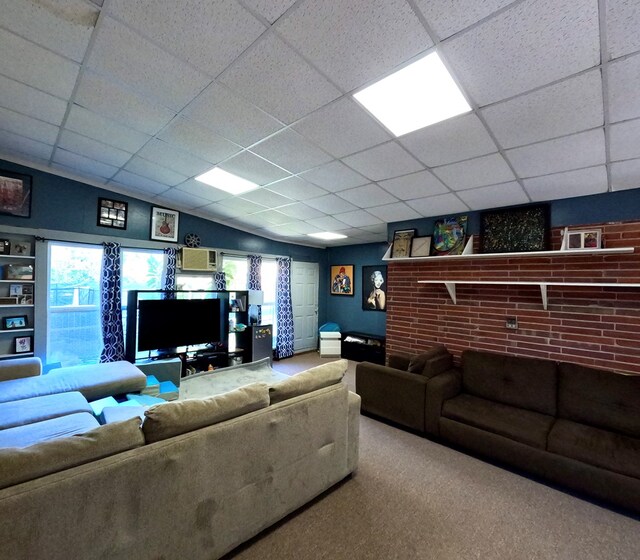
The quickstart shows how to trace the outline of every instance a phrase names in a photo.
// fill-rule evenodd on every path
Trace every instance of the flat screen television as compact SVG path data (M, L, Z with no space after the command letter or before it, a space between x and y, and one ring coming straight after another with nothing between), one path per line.
M197 345L222 341L220 316L221 312L221 299L162 299L160 300L138 300L138 334L137 347L138 351L165 349Z

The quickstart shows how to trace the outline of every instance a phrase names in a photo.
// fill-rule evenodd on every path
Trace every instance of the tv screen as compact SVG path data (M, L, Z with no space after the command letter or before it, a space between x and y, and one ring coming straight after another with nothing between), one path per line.
M161 300L139 300L138 305L138 351L164 349L197 345L206 343L217 342L221 340L220 318L221 308L219 299L165 299Z

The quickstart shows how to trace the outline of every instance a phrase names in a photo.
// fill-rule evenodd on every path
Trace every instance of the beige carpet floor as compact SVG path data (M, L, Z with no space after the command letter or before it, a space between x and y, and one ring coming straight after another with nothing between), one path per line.
M357 473L301 510L228 555L226 560L359 560L422 559L455 560L467 559L534 560L636 560L640 558L640 520L574 496L429 440L363 416L361 422L360 461ZM275 370L291 374L326 361L313 352L274 363ZM353 389L355 364L351 361L346 381Z

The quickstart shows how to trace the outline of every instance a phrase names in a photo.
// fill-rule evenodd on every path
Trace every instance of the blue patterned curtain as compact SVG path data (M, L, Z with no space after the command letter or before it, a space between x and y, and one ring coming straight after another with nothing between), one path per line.
M122 316L121 295L121 249L120 244L113 242L106 242L104 246L101 273L101 324L103 343L103 349L100 356L100 362L111 362L125 359Z
M277 327L275 358L279 360L294 355L294 325L291 295L291 258L276 257L277 265L276 307Z
M176 279L177 257L176 259L177 252L176 248L170 247L164 248L164 253L166 256L166 267L164 273L163 288L167 293L163 294L165 299L171 299L175 298L175 293L172 291L176 289Z
M262 290L261 283L261 275L262 257L258 255L248 255L247 258L248 269L247 288L249 290ZM262 324L261 305L257 305L257 323L258 325Z
M226 290L226 273L224 272L216 272L213 274L214 288L216 290Z

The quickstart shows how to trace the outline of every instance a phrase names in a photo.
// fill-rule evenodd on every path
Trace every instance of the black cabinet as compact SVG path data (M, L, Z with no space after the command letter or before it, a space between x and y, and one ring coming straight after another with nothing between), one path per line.
M368 334L359 332L342 332L341 358L357 361L365 361L385 365L385 336Z

